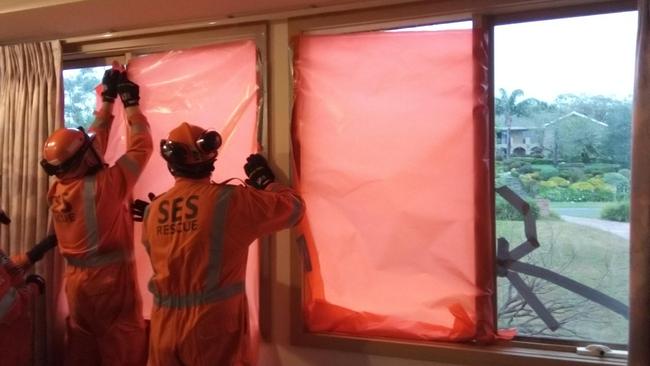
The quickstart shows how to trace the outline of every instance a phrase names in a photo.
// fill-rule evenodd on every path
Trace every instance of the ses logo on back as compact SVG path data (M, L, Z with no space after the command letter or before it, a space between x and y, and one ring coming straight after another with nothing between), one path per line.
M161 235L171 235L177 233L190 232L198 229L198 224L197 220L198 214L198 196L194 195L187 197L178 197L171 200L164 199L159 202L157 221L159 225L156 226L156 234Z

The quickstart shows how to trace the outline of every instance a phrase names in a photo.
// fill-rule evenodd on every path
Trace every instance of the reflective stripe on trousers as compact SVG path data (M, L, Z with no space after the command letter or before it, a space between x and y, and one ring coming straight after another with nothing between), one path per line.
M199 293L179 295L162 295L155 286L152 279L149 284L148 288L154 296L154 304L160 307L171 308L181 308L194 306L224 300L240 293L243 293L245 286L243 282L239 282L219 288L218 285L221 274L221 270L223 258L224 238L224 233L228 207L234 188L231 186L225 186L221 192L217 200L215 210L212 215L213 221L211 226L210 239L210 245L208 265L205 282L203 287L205 290Z

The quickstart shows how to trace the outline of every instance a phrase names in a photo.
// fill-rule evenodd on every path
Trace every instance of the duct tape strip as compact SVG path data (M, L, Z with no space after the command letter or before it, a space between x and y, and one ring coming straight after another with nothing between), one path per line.
M304 271L307 272L311 272L312 270L312 265L306 241L306 240L303 234L297 238L297 244L303 258Z
M526 263L516 262L512 262L507 266L513 271L537 277L546 280L584 297L605 307L617 313L627 319L629 318L629 307L621 302L592 288L566 277L549 270Z
M507 271L508 261L510 260L509 251L509 242L505 238L501 237L502 238L498 238L497 251L497 275L500 277L504 277L507 275Z
M538 315L550 330L554 331L559 328L559 324L557 321L546 308L519 275L508 270L507 277L525 301Z
M539 244L537 240L536 223L536 219L533 211L531 210L524 216L524 230L526 238L536 247L539 247Z
M507 186L501 186L503 187L496 188L496 192L500 195L507 201L524 216L527 214L530 209L529 204Z
M531 239L533 240L528 240L515 248L509 253L508 259L513 260L519 260L539 247L539 244L536 239Z

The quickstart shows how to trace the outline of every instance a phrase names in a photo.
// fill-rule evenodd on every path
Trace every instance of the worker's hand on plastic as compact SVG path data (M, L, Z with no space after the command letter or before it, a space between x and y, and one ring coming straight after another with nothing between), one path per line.
M245 183L259 189L264 189L276 179L266 160L261 154L252 154L247 158L247 162L243 167L248 178Z
M45 290L45 279L39 275L35 274L32 274L28 275L25 281L27 284L31 283L35 283L38 287L40 295L41 294L43 294Z
M134 221L138 222L142 222L144 218L144 214L146 209L151 203L143 200L137 199L131 204L131 213ZM155 195L151 191L148 195L149 200L152 201L155 199Z
M117 92L120 96L125 108L127 107L138 106L140 98L139 93L139 86L135 83L128 79L126 72L123 72L117 85Z
M102 84L103 90L101 94L102 96L102 101L105 102L113 103L116 98L118 93L117 88L119 80L121 77L121 72L114 68L106 70L102 79Z

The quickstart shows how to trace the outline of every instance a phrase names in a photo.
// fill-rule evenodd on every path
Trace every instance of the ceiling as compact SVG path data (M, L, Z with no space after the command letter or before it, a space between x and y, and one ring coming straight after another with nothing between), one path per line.
M61 39L77 36L129 30L203 21L209 22L235 17L251 16L259 14L285 12L300 9L358 3L353 0L154 0L0 0L0 43L10 43L22 41Z

